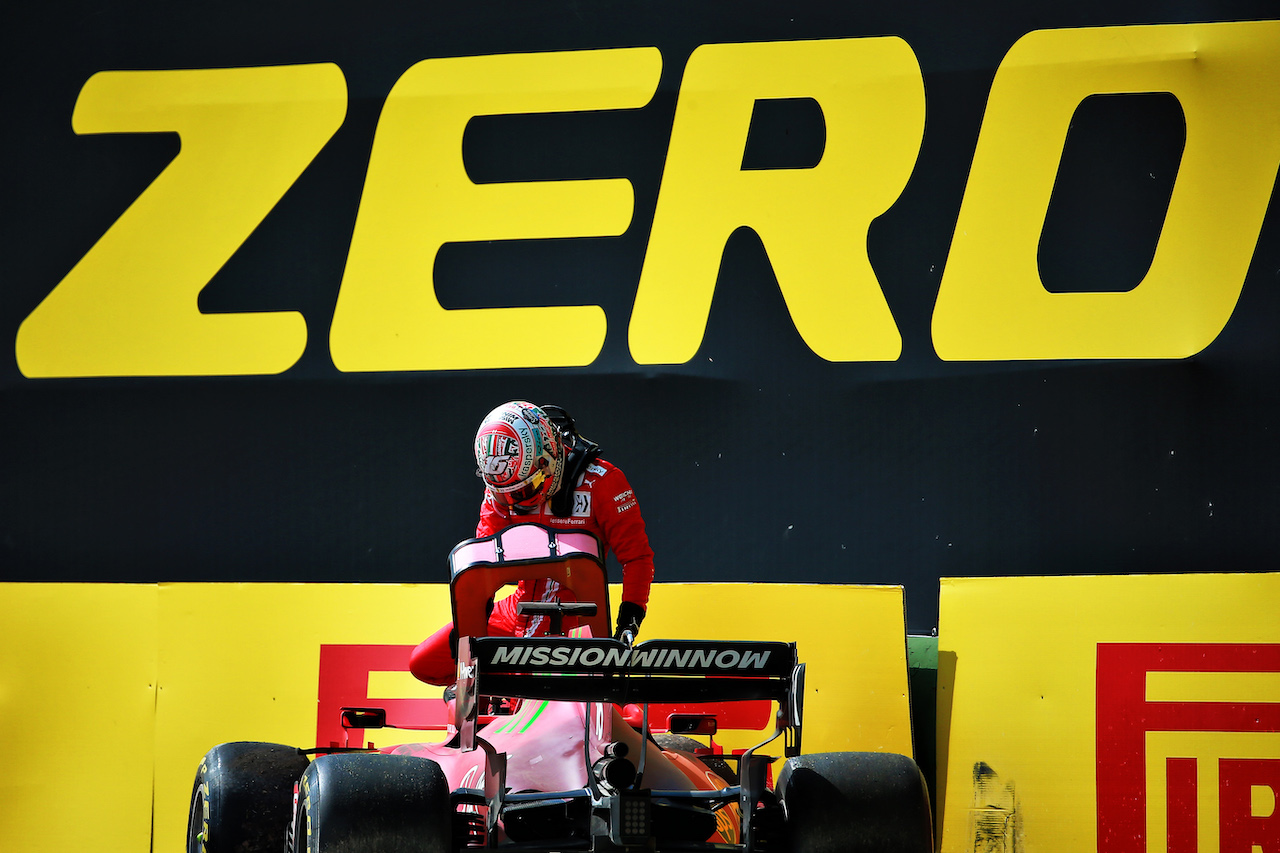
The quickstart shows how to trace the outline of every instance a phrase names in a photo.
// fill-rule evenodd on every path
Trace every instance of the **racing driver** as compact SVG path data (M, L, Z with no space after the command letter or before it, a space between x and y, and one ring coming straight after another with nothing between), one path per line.
M584 530L598 536L607 553L611 549L622 566L623 587L615 638L630 630L634 637L646 612L654 570L653 555L634 493L623 471L600 457L600 447L580 435L572 418L563 408L513 401L492 410L479 426L474 448L478 471L486 486L475 537L487 537L515 523L534 522L554 528ZM541 615L517 614L517 604L526 600L554 600L559 586L554 580L520 581L515 593L497 602L487 623L492 636L535 636L547 632L548 622ZM419 680L436 685L450 685L456 677L456 636L451 622L418 645L410 657L410 670Z

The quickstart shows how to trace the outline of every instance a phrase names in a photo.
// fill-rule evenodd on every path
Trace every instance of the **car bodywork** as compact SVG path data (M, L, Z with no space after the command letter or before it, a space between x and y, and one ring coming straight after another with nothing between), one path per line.
M843 752L814 757L801 755L805 668L792 643L655 639L642 643L610 637L608 586L600 543L592 535L521 523L487 538L464 541L450 553L452 613L458 633L458 674L444 740L395 746L373 752L334 745L316 750L297 780L298 763L280 767L274 787L292 787L287 816L264 817L256 828L224 828L215 814L241 780L206 770L222 747L210 752L197 777L187 842L190 852L211 853L254 846L223 847L230 835L265 835L262 849L328 853L350 850L427 851L718 851L816 853L853 850L845 818L863 807L861 828L869 849L923 852L932 848L927 794L918 768L906 757ZM539 578L553 581L550 600L520 603L521 610L550 624L545 636L485 637L492 600L506 584ZM765 727L772 713L773 733L738 755L721 755L713 734L725 727ZM369 729L389 723L382 708L342 708L345 729ZM279 746L240 744L245 752ZM785 761L776 781L772 766L781 756Z
M608 589L599 544L589 533L565 533L527 523L456 547L451 555L451 596L459 640L454 739L442 743L398 746L388 752L430 758L442 767L458 807L483 805L484 827L473 824L471 843L553 843L561 849L577 846L599 847L602 837L621 847L641 843L656 831L666 842L751 844L751 816L766 791L767 768L773 759L752 749L736 757L739 780L725 780L688 752L660 749L643 709L638 730L624 718L622 709L663 707L665 718L656 727L715 730L728 702L778 703L774 738L784 737L786 755L799 754L804 665L798 662L795 644L771 642L714 642L655 640L637 645L609 638ZM543 577L559 584L557 602L523 605L560 624L544 637L485 637L487 604L504 584ZM515 713L482 721L486 696L514 700Z

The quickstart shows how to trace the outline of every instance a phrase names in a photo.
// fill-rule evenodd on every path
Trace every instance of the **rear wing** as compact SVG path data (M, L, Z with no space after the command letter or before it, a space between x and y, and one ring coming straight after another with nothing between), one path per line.
M660 703L741 701L766 699L778 702L777 734L788 732L788 755L799 751L804 672L794 643L654 640L630 648L617 640L564 637L512 638L463 636L459 646L458 717L465 744L478 712L478 696L491 695L566 701L606 702L618 705Z

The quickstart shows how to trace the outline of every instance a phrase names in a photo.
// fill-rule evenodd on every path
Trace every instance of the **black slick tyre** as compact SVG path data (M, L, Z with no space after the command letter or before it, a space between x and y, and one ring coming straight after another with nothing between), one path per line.
M338 853L355 849L367 853L452 853L452 816L449 786L442 770L433 760L414 756L354 753L322 756L313 761L302 778L294 834L294 849L299 853Z
M197 771L190 805L186 853L278 853L282 849L292 815L294 786L308 766L307 757L294 747L268 743L238 742L219 745L208 752L202 760Z
M849 753L809 754L788 759L778 777L775 788L784 809L787 853L930 853L933 849L932 817L926 783L919 768L910 757L889 753Z

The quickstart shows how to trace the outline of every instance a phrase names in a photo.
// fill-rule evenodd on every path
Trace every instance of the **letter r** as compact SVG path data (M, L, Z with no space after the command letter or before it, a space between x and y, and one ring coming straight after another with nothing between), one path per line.
M1220 763L1220 840L1219 853L1249 853L1260 848L1265 851L1280 850L1280 811L1277 807L1277 797L1280 793L1280 759L1222 759Z
M675 364L689 361L701 346L726 239L741 226L753 227L764 244L796 330L815 353L831 361L894 360L901 354L901 338L867 256L865 235L870 223L898 198L911 172L924 134L923 78L911 48L897 37L790 42L704 45L694 51L685 70L649 244L628 332L632 356L640 364ZM826 122L826 149L814 168L747 170L740 168L756 99L804 98L818 101Z

